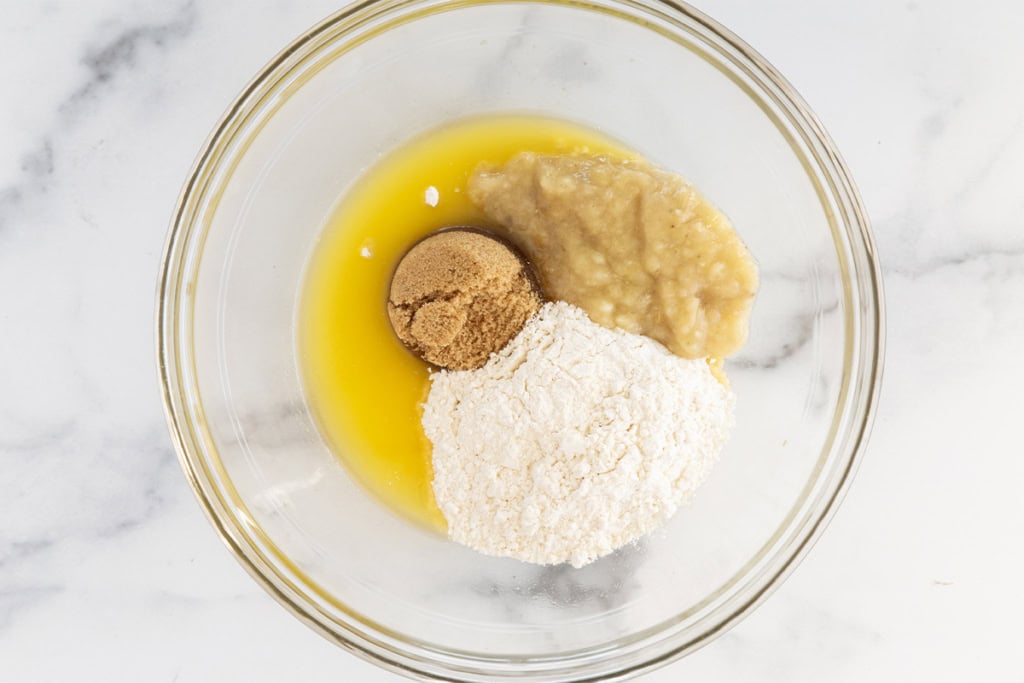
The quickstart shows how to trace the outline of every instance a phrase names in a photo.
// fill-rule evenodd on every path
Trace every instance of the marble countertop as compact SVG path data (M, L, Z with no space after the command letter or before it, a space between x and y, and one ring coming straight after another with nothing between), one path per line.
M153 350L154 286L167 223L181 183L214 120L252 74L293 36L337 8L337 1L51 0L4 4L0 21L0 559L0 681L400 681L328 644L279 607L240 569L210 528L178 468L162 416ZM1024 598L1024 455L1020 435L1024 355L1024 4L995 0L968 10L954 0L837 2L703 0L699 6L742 36L786 74L821 117L848 161L870 211L884 266L888 313L888 348L884 391L868 456L843 507L816 548L780 590L743 623L705 649L643 679L721 681L1024 680L1018 654Z

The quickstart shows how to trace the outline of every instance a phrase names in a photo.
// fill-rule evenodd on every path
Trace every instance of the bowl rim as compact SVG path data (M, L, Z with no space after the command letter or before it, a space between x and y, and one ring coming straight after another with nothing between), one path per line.
M426 660L348 627L343 633L329 627L314 606L269 563L257 544L271 542L238 519L219 493L217 479L200 456L199 434L204 428L191 419L184 395L179 345L190 331L187 318L181 330L182 281L192 229L227 144L248 124L246 119L301 61L315 57L326 44L314 44L328 33L337 40L378 17L406 8L427 6L431 14L467 7L495 4L536 4L541 2L591 10L615 6L669 21L677 30L688 31L691 24L735 54L720 53L772 95L821 167L851 239L842 241L856 276L853 282L843 266L844 307L847 311L847 360L836 415L849 415L853 421L844 435L842 466L816 506L817 514L796 533L796 542L768 559L783 555L756 591L738 600L709 630L645 657L635 656L657 643L641 644L630 661L621 661L619 667L603 671L545 670L531 680L567 680L622 680L667 664L706 645L737 624L781 585L819 538L844 497L865 451L881 389L885 340L881 266L865 208L846 165L822 124L795 90L771 64L729 30L700 11L674 0L381 0L364 0L330 15L293 40L253 77L225 112L204 143L177 200L164 249L157 291L156 322L156 355L166 419L181 467L206 516L236 559L270 595L313 630L347 650L383 668L421 680L476 681L523 675L514 671L482 671L462 662ZM824 459L839 431L836 417L819 462ZM851 287L858 288L858 301L866 310L851 314ZM865 348L850 350L855 342L852 322L856 322ZM851 354L856 354L857 377L851 378ZM746 87L732 73L724 72L741 87ZM833 233L841 232L832 216ZM601 660L605 667L616 659Z

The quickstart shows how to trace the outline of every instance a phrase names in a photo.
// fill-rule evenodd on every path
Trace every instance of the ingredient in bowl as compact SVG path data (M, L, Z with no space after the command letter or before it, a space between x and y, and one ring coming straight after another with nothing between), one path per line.
M643 161L582 154L558 155L522 152L502 167L483 163L469 180L469 197L519 245L535 265L546 295L582 307L596 323L651 337L684 358L724 358L737 350L746 340L749 314L758 284L755 262L726 218L681 177L653 168Z
M467 181L480 162L501 165L525 149L558 155L586 151L628 156L628 151L595 130L562 120L530 115L493 114L453 121L405 141L367 169L344 194L310 257L298 318L298 351L306 397L326 442L355 480L388 508L427 529L444 533L447 524L435 503L432 488L431 449L421 427L421 407L429 389L429 365L404 347L392 330L385 306L394 269L411 245L445 226L473 225L507 236L468 198Z
M433 446L434 493L452 539L486 554L545 564L569 562L578 568L646 534L670 517L705 479L726 440L733 421L733 394L714 378L706 361L681 359L650 338L596 325L583 311L564 302L546 303L502 351L477 370L434 373L421 422Z
M398 264L391 283L387 309L392 326L401 341L424 360L443 368L462 370L478 368L520 331L527 320L540 307L540 298L525 262L510 246L495 238L470 229L447 229L434 234L414 245Z

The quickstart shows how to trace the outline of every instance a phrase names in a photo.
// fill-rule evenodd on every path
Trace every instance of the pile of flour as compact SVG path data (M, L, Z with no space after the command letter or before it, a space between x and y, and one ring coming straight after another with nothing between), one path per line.
M502 351L477 370L435 372L423 415L423 427L433 445L434 493L453 540L487 554L542 564L570 563L578 568L642 536L669 518L704 480L726 440L733 422L734 395L713 377L705 361L682 359L647 337L601 327L575 306L559 302L545 304Z

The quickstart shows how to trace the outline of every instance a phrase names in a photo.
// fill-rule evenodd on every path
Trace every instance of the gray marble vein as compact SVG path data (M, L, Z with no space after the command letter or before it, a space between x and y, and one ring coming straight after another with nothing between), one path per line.
M953 254L935 257L915 263L911 260L910 266L889 265L884 268L885 274L911 279L915 279L933 275L942 271L956 270L965 266L983 266L989 275L995 277L1003 277L1007 275L1024 273L1024 244L1016 245L993 247L982 245Z
M63 592L62 587L55 585L32 585L8 589L0 589L0 635L16 623L16 618L22 611L30 609L39 604L46 601Z
M195 0L187 0L175 9L172 17L159 23L147 23L128 27L112 38L95 47L88 49L81 61L88 68L89 78L59 106L59 111L66 116L73 117L78 109L98 97L108 83L113 82L120 73L137 68L144 52L150 48L158 52L168 48L188 38L195 28L198 19Z
M47 551L53 547L56 542L55 539L35 537L25 541L17 541L0 545L0 569L18 562L26 560L40 553Z
M6 500L7 505L35 507L38 513L31 518L7 523L0 530L0 565L9 566L32 560L39 554L51 552L60 544L71 541L80 542L85 536L105 540L136 529L150 521L161 512L168 496L168 484L176 483L179 473L173 450L158 437L159 431L152 430L138 438L124 441L113 438L90 439L77 430L70 430L63 436L18 444L5 444L0 450L16 471L26 471L25 465L55 451L77 461L51 470L52 475L77 475L80 481L70 487L64 486L59 498L33 486L10 492ZM80 505L82 513L76 516L68 516L60 510L60 505ZM97 474L90 480L86 479L92 471ZM85 450L79 446L86 439Z
M786 332L786 337L775 345L771 351L761 355L754 355L744 350L734 358L728 360L731 365L742 370L756 369L761 370L771 370L776 368L782 363L792 358L809 344L814 336L814 326L819 314L816 312L799 314L793 317L793 321L785 326ZM825 314L838 310L838 304L834 304L826 309L821 312Z
M20 178L11 186L0 188L0 234L27 199L46 194L57 168L55 161L55 149L73 126L107 94L113 92L118 75L144 65L153 68L159 63L150 61L150 52L160 52L185 41L195 28L198 17L194 0L189 0L179 5L170 19L157 23L141 23L127 27L116 35L94 46L87 47L80 59L87 71L87 77L75 90L63 98L56 106L56 116L52 128L40 134L37 143L22 157Z

